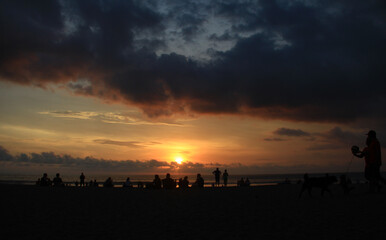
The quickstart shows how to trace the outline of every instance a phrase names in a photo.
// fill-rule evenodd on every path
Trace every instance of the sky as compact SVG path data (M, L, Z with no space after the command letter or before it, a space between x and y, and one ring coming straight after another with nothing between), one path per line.
M214 168L227 169L232 174L249 174L362 171L363 159L352 159L350 149L353 144L364 148L366 133L371 129L375 130L384 150L386 139L386 66L386 3L382 1L361 1L271 0L249 1L240 0L186 1L169 0L149 1L33 1L3 0L0 5L0 174L28 174L46 172L71 172L149 174L170 172L175 173L211 173Z

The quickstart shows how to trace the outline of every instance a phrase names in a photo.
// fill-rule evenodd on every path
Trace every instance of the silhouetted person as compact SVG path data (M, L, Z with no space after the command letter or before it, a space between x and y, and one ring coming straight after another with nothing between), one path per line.
M245 186L245 183L243 178L242 178L237 182L237 186L241 187Z
M84 186L85 184L85 174L84 176L83 171L80 176L80 186Z
M179 188L186 189L184 188L189 188L189 183L188 178L186 175L183 180L182 178L179 185L181 187Z
M74 185L75 183L75 187L78 187L79 186L79 182L77 181L75 181Z
M380 188L379 182L381 178L380 173L380 167L382 163L381 160L381 149L380 144L376 136L376 131L370 130L367 135L366 143L367 147L366 147L361 151L352 151L353 155L360 158L365 158L365 177L369 182L370 186L369 191L374 192L376 188L379 192Z
M48 177L47 173L44 173L42 178L40 180L40 186L49 186L51 185L51 181Z
M93 187L94 184L92 180L91 179L88 185L89 187Z
M62 179L63 178L61 178L59 173L57 173L55 178L53 180L53 186L56 187L64 187L64 185Z
M123 183L123 187L130 188L134 187L133 186L132 182L131 182L129 177L128 176L124 184Z
M216 170L212 172L215 176L215 185L219 186L220 184L220 180L221 172L218 167L217 169L216 167Z
M244 183L244 186L249 187L250 185L249 177L248 179L247 177Z
M176 184L174 180L171 177L169 173L167 173L166 176L166 178L162 180L162 184L164 189L172 189L176 188Z
M223 175L224 186L227 187L228 177L229 176L227 171L225 168Z
M99 185L96 180L96 178L93 183L93 187L99 187Z
M201 175L202 174L197 174L197 176L196 180L194 184L195 187L203 188L204 186L204 180Z
M107 188L113 187L113 181L111 177L107 177L109 178L105 180L107 181L104 182L104 187L109 187Z
M162 187L162 182L159 176L160 175L155 175L155 177L153 181L154 190L155 189L161 189Z
M41 184L41 179L39 177L35 184L38 186L42 185Z

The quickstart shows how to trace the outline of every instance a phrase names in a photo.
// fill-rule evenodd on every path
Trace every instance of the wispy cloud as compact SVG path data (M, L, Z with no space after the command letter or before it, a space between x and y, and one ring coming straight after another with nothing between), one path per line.
M272 133L279 135L293 137L299 137L310 136L310 133L304 131L300 129L294 129L284 128L280 128L276 130Z
M144 142L132 141L121 141L106 139L96 139L92 141L100 144L107 144L114 145L123 146L131 148L141 148L145 147L149 145L153 145L157 143L153 142L147 143Z
M157 121L147 120L137 112L127 112L123 113L119 112L102 112L80 111L72 111L69 110L65 111L49 111L39 112L39 114L48 115L53 117L64 118L80 119L85 120L93 120L100 121L106 123L113 124L136 125L157 125L172 126L176 126L180 127L187 126L181 122L183 121L175 120L171 120L165 121L159 120Z

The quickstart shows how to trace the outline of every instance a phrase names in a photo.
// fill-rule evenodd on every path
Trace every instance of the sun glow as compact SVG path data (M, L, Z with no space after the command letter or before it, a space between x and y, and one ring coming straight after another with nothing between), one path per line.
M176 157L175 159L175 163L176 161L179 165L180 164L183 162L183 158L181 157Z

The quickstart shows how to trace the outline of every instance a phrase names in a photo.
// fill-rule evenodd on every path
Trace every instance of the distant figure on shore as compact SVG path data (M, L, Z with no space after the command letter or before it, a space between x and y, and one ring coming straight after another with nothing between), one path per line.
M99 185L96 180L97 179L94 179L93 186L94 187L99 187Z
M354 187L351 187L350 184L351 182L349 178L348 180L345 174L344 174L340 176L340 180L339 184L340 184L343 190L345 195L348 195L350 191L354 189Z
M245 184L244 179L242 178L237 182L237 186L239 187L243 187Z
M162 187L162 182L159 176L160 175L155 175L155 177L153 181L154 190L155 189L161 189Z
M129 177L128 176L124 184L123 183L123 187L129 188L133 188L133 186L132 182L131 182Z
M194 182L193 187L203 188L204 186L204 180L201 175L202 174L197 174L197 177L195 183Z
M79 186L79 182L77 181L75 181L74 185L75 183L75 187L78 187Z
M48 177L47 173L44 173L41 179L40 180L40 186L51 186L51 181Z
M104 182L104 187L110 187L108 188L113 187L113 181L111 177L107 177L109 178L105 180L107 181Z
M250 185L249 177L248 179L247 177L244 183L244 186L249 187Z
M228 177L229 176L227 170L225 169L222 178L223 176L224 186L227 187Z
M176 188L176 183L171 177L169 173L167 173L166 176L166 178L162 180L163 188L166 189L172 189Z
M83 172L82 172L80 176L80 185L81 187L85 185L85 176Z
M188 188L189 188L189 183L188 178L186 175L183 180L182 178L179 185L179 187L183 189Z
M220 186L220 180L221 172L218 167L217 169L216 167L216 170L212 172L215 176L215 184L216 186Z
M380 187L379 181L381 180L380 169L382 164L381 159L381 149L379 141L376 137L376 133L374 130L370 130L367 134L366 144L367 146L361 151L359 151L359 148L355 146L352 147L352 151L353 155L359 158L365 158L365 177L369 182L369 192L375 192L375 190L380 191L381 185Z
M64 185L62 179L63 178L61 178L59 173L57 173L55 178L53 180L53 186L56 187L64 187Z

